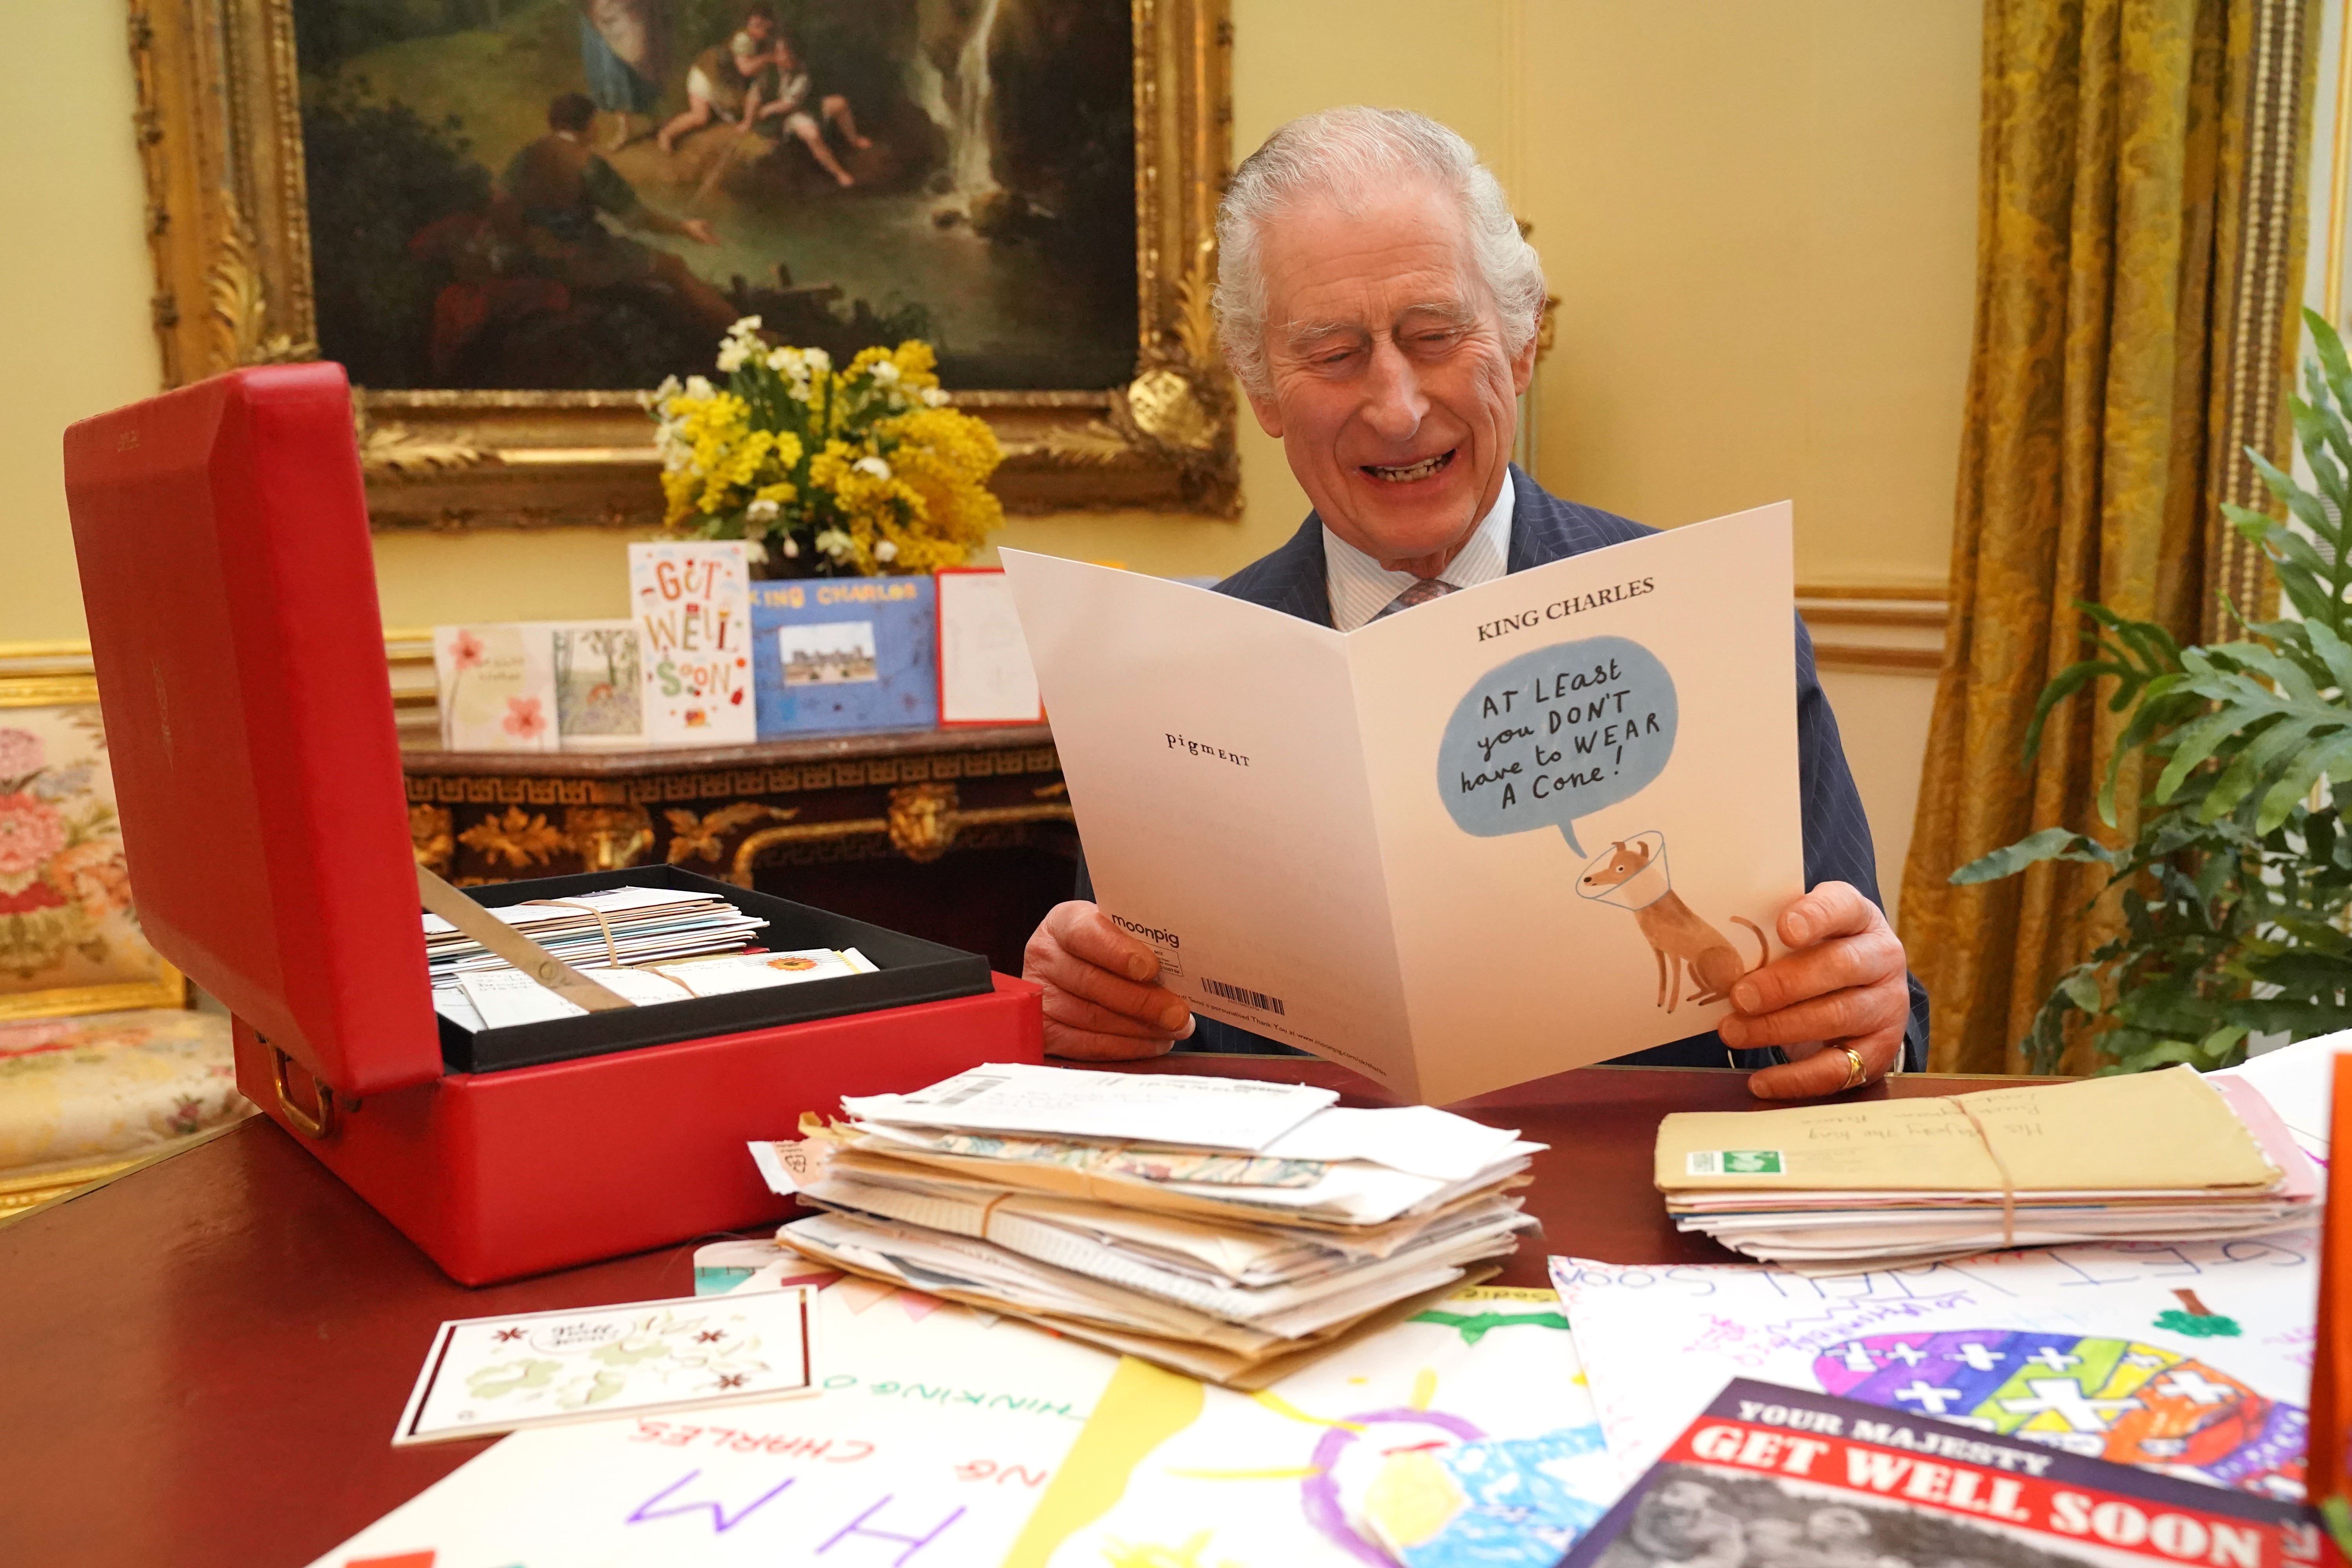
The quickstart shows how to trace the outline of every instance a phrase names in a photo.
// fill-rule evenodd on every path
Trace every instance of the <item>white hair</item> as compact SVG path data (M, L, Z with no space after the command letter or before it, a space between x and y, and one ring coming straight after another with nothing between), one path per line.
M1461 135L1426 116L1408 110L1349 105L1297 118L1281 126L1235 170L1216 216L1220 276L1214 296L1219 339L1226 361L1246 391L1261 397L1269 391L1264 341L1267 303L1259 252L1265 227L1301 197L1324 196L1349 211L1365 197L1402 179L1423 178L1458 199L1477 273L1498 311L1507 352L1516 355L1538 331L1548 293L1539 258L1522 235L1499 183Z

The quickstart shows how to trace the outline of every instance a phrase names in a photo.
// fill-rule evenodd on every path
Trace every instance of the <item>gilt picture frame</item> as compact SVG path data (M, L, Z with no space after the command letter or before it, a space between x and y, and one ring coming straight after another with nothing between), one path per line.
M954 404L990 421L1007 454L993 487L1013 512L1116 508L1235 517L1239 503L1234 391L1215 355L1208 301L1214 277L1213 216L1231 160L1230 28L1225 0L1129 0L1134 230L1133 366L1100 385L989 387L950 376ZM167 386L242 366L319 356L322 300L337 279L314 273L313 205L304 157L304 68L296 34L302 0L130 0L130 46L139 97L135 128L149 191L147 226L157 284L152 308ZM415 384L369 387L355 374L354 415L376 530L657 525L662 512L652 431L635 385L585 389ZM737 277L734 296L756 304L764 295ZM560 0L590 18L596 0ZM940 201L940 227L961 218Z

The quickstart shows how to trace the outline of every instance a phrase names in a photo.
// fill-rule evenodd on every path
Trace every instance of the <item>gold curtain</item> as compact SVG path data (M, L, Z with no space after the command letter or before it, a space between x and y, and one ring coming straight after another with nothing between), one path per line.
M2043 865L2021 877L1972 889L1948 885L1953 868L2042 826L2063 823L2120 842L2133 834L2142 782L2128 767L2118 788L2119 834L2099 827L2094 800L2122 719L2079 698L2053 721L2036 759L2021 770L2021 743L2039 691L2080 653L2078 598L2164 624L2186 642L2205 633L2212 587L2229 585L2249 614L2266 577L2219 517L2220 500L2252 500L2242 443L2280 455L2287 439L2282 395L2296 334L2282 329L2300 295L2302 208L2318 0L1985 0L1978 302L1960 461L1947 641L1901 903L1902 935L1934 1003L1931 1066L1941 1071L2019 1072L2018 1043L2059 973L2114 931L2112 900L2086 910L2102 880L2091 867Z

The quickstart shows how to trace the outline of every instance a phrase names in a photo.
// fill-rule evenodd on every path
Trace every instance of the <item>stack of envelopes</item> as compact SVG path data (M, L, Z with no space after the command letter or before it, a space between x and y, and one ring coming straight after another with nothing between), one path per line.
M1822 1104L1769 1111L1675 1113L1660 1124L1654 1176L1681 1229L1708 1234L1736 1250L1808 1273L1835 1273L1949 1258L2001 1247L2105 1240L2173 1240L2251 1235L2308 1223L2321 1187L2316 1173L2274 1111L2248 1084L2205 1078L2186 1066L2154 1073L1990 1090L1962 1096Z
M495 908L486 911L527 935L565 963L582 968L640 963L740 950L767 923L717 896L690 890L646 887L624 887ZM422 917L430 973L436 984L447 984L460 973L509 968L505 962L440 917L425 912Z
M1479 1261L1509 1253L1532 1222L1513 1194L1539 1145L1432 1108L1358 1110L1337 1107L1335 1092L1304 1086L1163 1074L1120 1074L1010 1065L978 1068L913 1094L845 1100L845 1122L829 1128L807 1118L800 1142L751 1145L769 1183L823 1212L785 1225L778 1239L811 1257L847 1270L1037 1322L1069 1335L1234 1387L1259 1388L1355 1334L1409 1316L1455 1288L1496 1272Z

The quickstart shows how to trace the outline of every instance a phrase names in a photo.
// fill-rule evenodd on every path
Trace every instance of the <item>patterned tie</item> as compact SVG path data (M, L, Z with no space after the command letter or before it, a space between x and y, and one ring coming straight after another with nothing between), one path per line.
M1372 617L1374 621L1411 608L1454 591L1454 585L1439 578L1418 578Z

